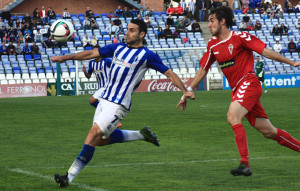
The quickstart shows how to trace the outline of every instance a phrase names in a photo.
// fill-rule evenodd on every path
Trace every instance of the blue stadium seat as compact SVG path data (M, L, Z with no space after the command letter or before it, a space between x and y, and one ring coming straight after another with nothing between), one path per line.
M32 55L34 56L34 60L40 59L39 60L41 59L41 55L37 54L39 55Z
M30 55L25 55L24 57L25 61L32 60L32 56Z

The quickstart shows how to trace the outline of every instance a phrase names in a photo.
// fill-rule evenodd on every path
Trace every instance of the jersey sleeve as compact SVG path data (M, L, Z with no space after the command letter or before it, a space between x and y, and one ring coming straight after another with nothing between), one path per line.
M108 58L104 58L105 63L105 67L110 68L111 66L112 60Z
M109 57L113 57L115 51L118 46L122 44L120 43L116 43L114 44L110 44L106 46L102 47L99 48L99 52L100 56L104 58Z
M266 46L266 44L258 38L256 36L249 34L245 32L243 32L238 36L241 38L239 38L243 46L260 54L262 54L262 52Z
M199 63L201 67L202 68L207 71L216 60L216 59L213 53L212 54L211 46L210 42L207 47L207 51L203 54L203 56L200 61Z
M165 65L163 63L161 59L157 54L153 53L154 54L149 54L149 58L147 63L147 67L150 68L154 69L155 70L160 72L161 73L165 73L169 68Z
M94 60L90 60L89 64L88 73L91 74L93 73L93 69L92 64Z

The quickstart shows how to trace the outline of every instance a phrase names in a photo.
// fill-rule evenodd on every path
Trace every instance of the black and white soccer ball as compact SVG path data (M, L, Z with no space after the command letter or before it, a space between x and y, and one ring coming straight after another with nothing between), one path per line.
M51 25L50 30L51 35L52 39L53 39L57 42L64 43L68 41L69 40L74 37L75 33L74 32L74 27L72 23L66 20L60 19L58 19Z

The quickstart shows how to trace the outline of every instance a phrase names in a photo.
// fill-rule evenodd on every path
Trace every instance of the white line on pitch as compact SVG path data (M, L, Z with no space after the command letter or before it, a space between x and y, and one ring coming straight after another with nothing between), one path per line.
M40 178L46 179L50 181L53 181L54 183L54 178L52 176L44 175L37 173L29 171L24 170L17 168L13 168L15 169L9 169L10 171L15 172L22 174L33 176ZM74 185L80 188L93 191L108 191L100 188L92 187L88 185L79 183L72 183L72 185Z
M234 159L215 159L199 160L181 161L165 161L149 162L131 163L120 163L112 164L94 165L88 165L84 168L89 168L106 167L110 167L129 166L134 166L153 165L165 165L182 164L201 163L219 162L234 161L238 161L241 159L236 158ZM267 160L269 159L294 158L298 156L272 156L270 157L260 157L250 158L250 160ZM68 168L66 167L31 167L33 168L37 168L41 169L43 168L48 169L57 168L57 169L64 168Z

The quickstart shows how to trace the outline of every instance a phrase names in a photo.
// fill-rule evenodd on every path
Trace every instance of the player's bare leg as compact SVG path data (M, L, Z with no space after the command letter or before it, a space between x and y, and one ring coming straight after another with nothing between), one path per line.
M300 142L296 139L292 137L289 133L278 128L275 128L271 123L269 119L265 118L256 118L255 124L255 128L264 135L264 137L272 139L276 141L281 145L289 148L298 152L300 152Z
M249 176L253 173L249 167L249 155L247 139L246 133L244 127L241 122L243 118L248 112L247 110L236 101L235 101L230 104L230 106L227 115L227 120L230 125L231 125L235 135L235 140L241 159L240 165L239 165L237 169L235 169L231 170L231 174L235 176L243 175L245 176Z

